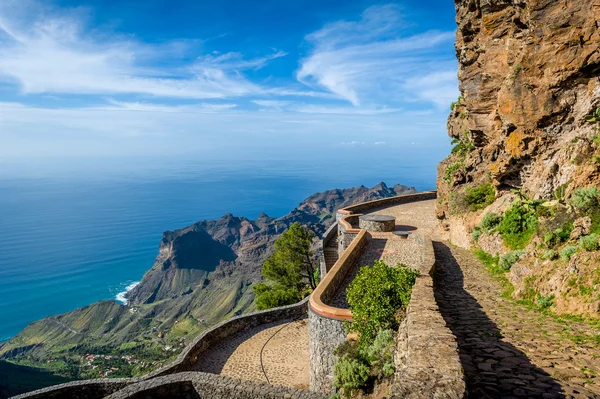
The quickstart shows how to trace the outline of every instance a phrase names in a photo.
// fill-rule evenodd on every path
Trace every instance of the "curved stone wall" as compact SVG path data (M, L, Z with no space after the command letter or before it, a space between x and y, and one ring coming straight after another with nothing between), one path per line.
M415 284L406 316L398 331L398 344L396 356L396 373L390 390L391 398L465 398L466 388L464 374L457 351L456 338L446 326L435 300L432 276L435 260L433 246L429 238L414 234L423 249L423 262L419 265L421 274ZM326 304L335 294L350 268L358 258L366 242L367 232L358 228L358 217L364 212L406 203L436 199L436 191L406 195L358 204L339 210L337 216L340 252L340 258L311 296L309 314L310 359L311 363L310 384L312 390L330 393L332 389L333 369L336 359L333 353L338 346L347 339L343 321L351 321L352 317L350 310L333 308Z
M252 381L242 381L235 378L199 372L183 372L139 382L128 386L120 391L108 396L107 399L159 399L182 398L223 399L272 399L286 398L309 399L326 399L324 395L313 392L300 390Z
M338 213L344 215L349 215L353 214L364 213L371 210L398 205L406 203L436 199L437 197L437 191L429 191L413 194L409 194L375 200L349 206L338 210Z
M125 379L99 379L76 381L50 387L16 396L15 398L45 399L50 398L83 398L98 399L117 391L128 385L150 380L154 378L190 370L199 360L203 351L215 343L229 336L263 324L267 324L279 320L299 317L307 313L309 297L296 304L260 311L238 316L222 322L205 331L187 346L174 362L142 377Z
M319 242L318 246L319 260L320 274L320 278L322 281L328 271L325 259L325 255L324 250L333 240L337 242L338 236L338 222L336 221L327 229L322 238Z

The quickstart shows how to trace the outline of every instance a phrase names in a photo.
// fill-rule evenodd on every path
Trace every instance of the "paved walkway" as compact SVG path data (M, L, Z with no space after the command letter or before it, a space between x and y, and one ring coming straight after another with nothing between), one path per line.
M437 301L445 321L457 337L461 361L466 373L469 398L600 398L600 329L581 323L561 320L517 304L514 300L502 297L502 287L469 250L457 248L448 243L435 217L435 201L423 201L376 210L371 212L396 216L397 230L410 229L420 234L427 235L433 240L436 259L435 288ZM380 258L391 264L400 259L396 258L390 241L379 240L374 236L358 264L366 264Z
M355 266L348 274L336 294L331 305L340 308L348 309L346 292L348 285L353 281L361 266L372 265L377 260L383 260L386 264L394 266L400 263L417 269L422 262L422 247L412 239L403 239L390 233L381 233L371 232L367 244ZM439 224L432 210L435 205L435 199L405 204L375 210L366 213L396 216L396 231L409 231L416 234L440 237Z
M581 323L558 321L554 318L529 309L501 296L502 289L498 281L492 278L479 261L467 250L456 248L442 242L434 242L437 261L435 279L436 299L446 322L458 339L461 360L468 379L467 384L471 398L600 398L600 344L600 331Z
M308 389L309 381L309 353L307 319L294 320L285 320L256 327L228 338L213 346L203 353L196 366L195 371L200 371L240 378L246 380L252 380L301 389ZM261 366L261 349L264 371Z

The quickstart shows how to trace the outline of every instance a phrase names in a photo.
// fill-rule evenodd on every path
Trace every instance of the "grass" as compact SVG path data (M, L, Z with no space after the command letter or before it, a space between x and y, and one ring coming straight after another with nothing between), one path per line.
M600 344L600 334L590 335L573 334L570 330L570 326L574 323L584 324L596 330L600 329L600 318L593 318L574 315L563 314L559 315L553 312L548 309L551 304L554 300L554 296L544 297L530 287L524 299L516 299L512 297L514 291L514 287L507 278L505 272L498 267L499 257L488 253L479 248L474 248L473 253L485 267L493 278L497 280L502 286L502 297L524 306L529 310L538 312L541 316L550 317L557 322L565 325L565 329L561 334L570 340L578 344L587 343L593 343Z

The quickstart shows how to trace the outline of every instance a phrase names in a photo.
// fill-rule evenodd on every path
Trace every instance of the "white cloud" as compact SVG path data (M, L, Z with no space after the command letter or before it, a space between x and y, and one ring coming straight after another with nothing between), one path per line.
M158 112L180 113L182 112L191 113L211 113L229 111L237 107L237 104L219 104L203 103L191 105L174 105L132 102L125 102L113 100L109 100L109 106L90 107L89 109L124 111Z
M345 106L345 107L321 105L300 104L290 108L297 112L305 113L324 114L331 114L374 115L397 113L403 110L400 108L392 108L382 107L378 108L366 107L353 107Z
M263 110L276 111L282 111L292 103L291 101L277 100L253 100L252 102L262 108L259 108Z
M267 89L249 81L241 72L250 69L260 69L270 61L286 55L280 50L266 56L247 60L239 53L229 53L218 55L200 55L192 64L175 67L155 67L156 62L190 50L195 41L180 41L159 45L151 45L139 42L129 37L117 36L86 30L83 12L63 9L59 12L28 0L12 1L8 0L0 5L0 80L19 83L22 93L110 94L140 94L163 97L199 99L222 98L265 94Z
M306 36L306 41L314 46L312 52L301 61L301 66L297 73L298 80L310 86L323 88L357 106L367 104L389 104L406 96L407 86L412 79L425 78L440 69L439 61L447 61L440 57L440 47L450 45L454 39L454 32L431 31L420 34L399 36L402 30L400 11L394 6L371 6L366 10L358 21L340 21L326 25L322 29ZM454 77L453 86L457 88L456 69L456 61L451 64L442 62L442 74L451 73ZM431 93L425 93L418 98L430 101L432 97Z

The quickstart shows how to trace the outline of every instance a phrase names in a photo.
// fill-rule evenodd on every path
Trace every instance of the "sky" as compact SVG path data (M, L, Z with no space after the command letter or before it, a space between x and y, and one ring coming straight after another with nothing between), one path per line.
M315 152L345 152L363 148L374 153L379 148L401 148L430 153L447 152L448 139L444 130L450 103L458 98L457 63L454 50L455 26L453 1L445 0L378 2L354 0L265 0L257 1L237 0L204 1L198 0L138 0L68 1L0 0L0 158L139 156L259 157L274 154L302 157Z

